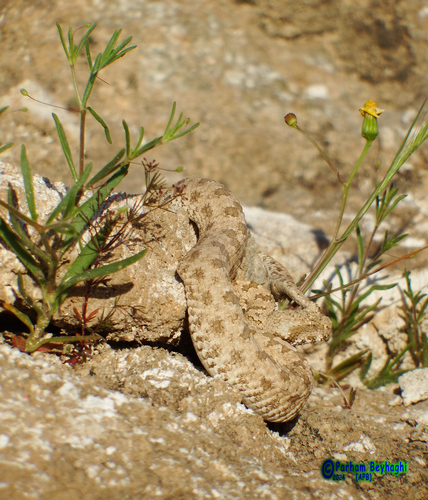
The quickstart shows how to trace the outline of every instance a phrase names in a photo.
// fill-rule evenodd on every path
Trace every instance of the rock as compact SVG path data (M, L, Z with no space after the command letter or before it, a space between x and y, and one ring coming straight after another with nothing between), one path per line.
M218 379L208 378L181 355L172 356L165 350L146 347L118 352L107 349L76 373L53 357L38 353L32 357L2 344L0 348L0 465L2 473L0 483L3 498L18 498L24 496L30 500L44 498L71 500L76 498L76 490L86 500L101 498L190 498L201 499L209 497L224 498L284 498L291 493L298 500L308 499L315 493L329 499L334 492L337 499L362 498L352 484L337 484L324 481L317 470L308 477L306 472L301 472L289 450L290 439L267 429L262 419L240 404L224 382ZM123 383L122 393L109 388ZM318 451L322 459L326 451Z
M387 405L392 406L401 406L403 404L403 400L402 400L401 396L398 395L387 403L389 404Z
M418 369L405 373L399 377L398 381L402 392L403 401L405 406L409 406L411 404L428 399L428 368L421 369Z
M373 454L376 452L376 448L373 443L368 437L364 435L360 435L358 441L346 444L343 448L344 451L349 452L354 451L352 452L365 453Z

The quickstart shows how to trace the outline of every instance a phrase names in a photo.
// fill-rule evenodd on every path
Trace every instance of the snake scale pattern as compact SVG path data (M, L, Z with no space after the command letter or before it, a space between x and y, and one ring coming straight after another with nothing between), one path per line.
M219 183L204 179L185 179L176 185L175 189L182 192L181 203L198 230L198 242L180 262L177 271L184 284L187 306L190 334L198 356L207 372L213 376L219 376L241 393L244 404L270 422L284 422L294 418L299 412L313 388L313 376L309 364L297 351L293 345L304 343L326 340L331 333L331 323L314 303L300 293L285 268L269 257L260 253L249 280L247 271L247 288L252 288L262 301L267 286L276 298L288 297L298 306L284 311L274 311L260 325L250 319L251 314L245 314L237 292L237 285L233 281L241 272L243 261L254 260L248 253L253 241L249 234L241 206L235 197ZM246 308L251 312L251 306Z

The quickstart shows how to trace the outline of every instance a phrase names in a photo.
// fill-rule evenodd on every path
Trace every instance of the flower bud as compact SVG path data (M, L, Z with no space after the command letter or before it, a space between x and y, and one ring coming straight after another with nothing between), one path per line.
M378 126L377 119L384 110L376 107L376 103L373 101L367 101L364 106L364 107L359 110L361 114L364 118L362 128L362 135L366 140L371 141L375 140L378 135Z
M377 138L378 134L378 127L377 118L376 118L369 114L367 114L364 118L362 128L362 137L367 140L369 141L373 141Z
M297 119L296 115L292 113L288 113L284 118L285 123L290 126L296 128L297 126Z

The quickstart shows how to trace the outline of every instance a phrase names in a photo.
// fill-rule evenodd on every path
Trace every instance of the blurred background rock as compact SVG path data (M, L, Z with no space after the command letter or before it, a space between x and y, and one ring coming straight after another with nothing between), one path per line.
M343 175L347 175L362 150L360 107L370 98L386 111L380 118L380 136L360 171L349 203L352 208L372 191L375 180L387 169L428 90L428 2L419 0L363 0L356 2L337 0L166 0L75 0L69 3L58 0L0 0L0 105L29 108L29 113L13 113L0 120L0 143L14 141L16 146L1 158L19 164L19 144L26 143L34 172L70 183L68 169L58 143L51 113L60 115L77 158L78 114L33 103L18 92L24 86L33 97L61 106L73 106L73 90L69 69L54 25L57 20L65 30L95 22L99 24L90 41L93 55L101 51L115 29L123 28L122 39L132 34L138 48L100 75L103 80L94 91L91 105L111 127L113 146L107 144L101 126L88 116L87 160L99 167L111 159L123 145L122 117L128 122L135 141L139 126L145 126L147 142L163 133L173 101L194 122L201 121L200 127L185 138L147 153L147 160L157 159L164 168L186 167L184 175L211 177L227 185L244 203L289 213L316 226L340 205L341 191L335 178L315 149L301 135L284 125L283 116L290 111L296 114L300 125L316 139ZM423 203L428 181L427 148L422 147L398 175L397 184ZM143 169L135 165L122 188L132 193L143 190ZM409 203L401 209L401 226L408 223L416 209ZM77 65L86 78L86 57L82 55ZM178 181L180 174L168 175L169 182Z

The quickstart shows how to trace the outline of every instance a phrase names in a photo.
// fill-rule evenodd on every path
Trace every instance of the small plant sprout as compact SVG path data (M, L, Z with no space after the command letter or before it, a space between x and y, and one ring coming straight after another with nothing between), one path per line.
M31 170L25 146L21 147L21 163L26 207L19 207L17 194L9 184L7 200L0 200L0 207L6 210L8 216L0 215L0 238L3 244L17 256L38 291L29 293L27 276L18 272L17 287L24 306L2 302L1 306L21 320L29 331L25 338L16 336L11 341L23 351L32 352L47 344L76 342L80 345L79 356L87 352L87 344L100 338L96 333L98 326L88 326L94 320L96 311L89 312L88 305L91 290L109 275L135 263L143 257L147 250L143 250L129 258L103 265L103 256L129 238L131 222L138 214L141 206L132 208L124 214L119 210L113 214L105 202L114 198L113 192L128 173L131 162L153 148L184 136L196 128L198 123L189 127L190 119L183 120L183 114L174 122L176 104L174 103L164 134L142 146L145 129L141 127L138 139L132 148L128 123L122 122L125 134L124 147L119 150L109 162L94 173L92 163L85 165L86 118L88 113L103 127L107 142L112 143L108 126L98 113L88 105L92 92L102 70L127 54L136 47L130 45L132 36L118 44L121 30L115 31L103 51L94 58L90 52L89 37L96 28L95 24L89 26L79 42L75 42L75 32L69 28L66 42L61 26L57 24L60 40L70 67L80 121L79 142L79 157L75 163L65 131L57 115L53 114L57 132L64 155L73 180L72 186L44 221L40 220L34 192ZM81 311L74 311L81 324L81 330L78 335L53 337L46 331L53 317L70 292L77 284L83 282L86 287L86 297ZM166 202L161 200L163 181L157 171L157 163L148 164L143 163L147 187L146 192L140 204L159 208L165 206ZM82 50L85 50L89 73L86 85L81 92L77 83L75 63ZM98 321L107 322L111 320L110 313ZM32 99L27 90L22 89L20 93ZM77 257L71 258L73 248L78 250ZM7 144L1 147L0 152L13 145ZM8 108L2 108L1 115Z

